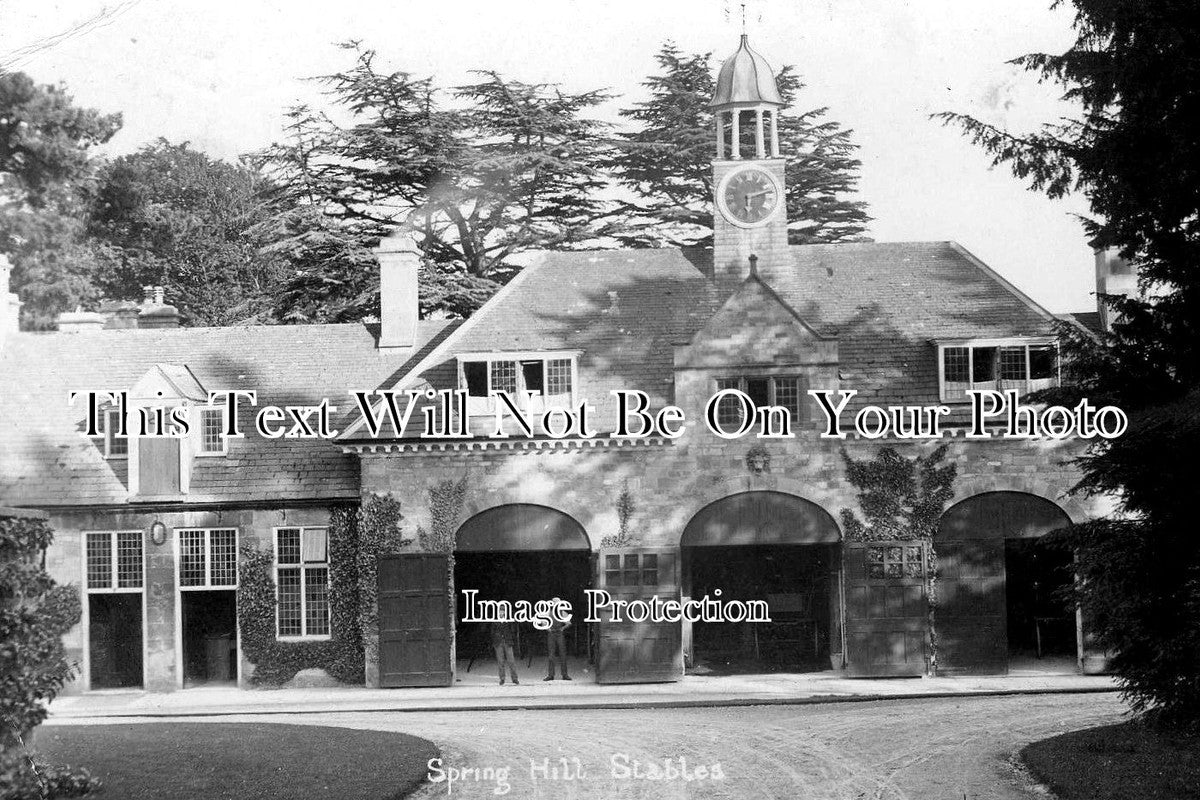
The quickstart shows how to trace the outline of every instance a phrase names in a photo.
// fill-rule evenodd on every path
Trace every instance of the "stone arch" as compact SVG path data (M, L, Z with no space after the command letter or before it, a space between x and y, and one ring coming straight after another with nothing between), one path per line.
M961 500L944 511L934 540L1024 539L1037 538L1071 523L1072 519L1058 503L1040 493L1004 490L977 493Z
M833 517L820 505L797 495L773 490L752 490L729 495L707 504L694 514L685 526L680 538L680 547L705 546L803 544L827 544L840 542L840 529Z
M549 506L527 503L505 503L496 505L471 515L458 528L455 539L455 551L464 552L537 551L591 551L591 543L585 529L573 516Z
M959 477L955 487L955 505L981 495L999 493L1022 494L1033 495L1052 504L1065 514L1072 523L1080 523L1095 515L1091 506L1096 505L1066 494L1068 489L1054 481L1048 481L1043 478L1036 479L1032 476L1016 479L1007 476L1003 481L991 476L977 476L973 477Z
M845 499L829 488L778 474L742 475L726 477L693 487L689 494L695 501L680 505L667 521L675 531L680 531L705 507L734 495L751 492L773 492L787 494L813 504L836 519L836 513L828 510L846 505Z

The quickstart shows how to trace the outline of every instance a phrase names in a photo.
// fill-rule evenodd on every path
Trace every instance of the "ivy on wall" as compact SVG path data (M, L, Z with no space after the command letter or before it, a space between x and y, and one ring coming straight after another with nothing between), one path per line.
M455 547L455 539L467 493L467 479L465 476L456 481L447 478L429 489L430 530L426 531L423 527L418 527L418 540L423 552L452 554Z
M609 535L602 538L601 547L614 547L627 546L633 544L633 539L630 529L630 524L636 509L634 497L628 485L628 481L623 481L622 490L617 499L616 506L619 526L617 535Z
M957 475L956 464L943 464L948 446L942 445L928 455L906 458L890 447L883 447L873 459L855 460L843 449L842 454L848 480L858 491L862 520L848 507L840 511L846 538L853 541L931 540L946 504L953 497L953 485Z
M378 663L378 559L380 555L396 553L412 542L402 536L399 525L403 518L400 502L393 497L370 493L355 512L358 535L358 548L356 561L358 598L358 628L362 633L364 657L369 664Z
M255 665L252 682L259 685L281 685L291 680L300 669L319 668L343 683L362 684L364 677L364 651L358 612L359 579L358 574L359 535L355 509L339 506L331 510L329 532L329 566L330 640L298 641L279 640L276 635L276 589L272 553L248 544L242 547L239 569L238 614L242 648L248 660Z
M850 509L842 509L841 516L846 538L851 541L867 542L890 541L919 541L925 544L927 556L926 571L930 644L930 670L937 672L938 642L936 620L937 594L937 560L933 537L946 505L953 497L957 470L956 464L943 464L948 447L943 445L927 455L906 458L890 447L882 448L873 459L855 460L843 449L842 454L848 479L858 492L862 520Z

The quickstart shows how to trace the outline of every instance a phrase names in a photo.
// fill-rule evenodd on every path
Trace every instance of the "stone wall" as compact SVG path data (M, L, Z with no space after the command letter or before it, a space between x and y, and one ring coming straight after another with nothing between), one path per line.
M50 522L55 530L55 540L47 555L47 568L58 582L75 584L84 596L84 534L93 531L142 531L146 564L144 595L145 629L145 688L150 691L170 691L181 687L177 599L179 595L176 585L176 530L191 528L237 528L239 545L251 544L263 549L271 549L273 528L290 525L321 526L329 524L329 510L324 508L223 510L179 510L147 512L114 510L52 511ZM68 655L80 664L79 677L66 688L68 693L90 689L86 655L87 601L84 597L84 620L65 637ZM150 527L157 520L167 527L167 540L161 545L155 545L150 538ZM242 657L240 662L239 685L248 686L254 667Z

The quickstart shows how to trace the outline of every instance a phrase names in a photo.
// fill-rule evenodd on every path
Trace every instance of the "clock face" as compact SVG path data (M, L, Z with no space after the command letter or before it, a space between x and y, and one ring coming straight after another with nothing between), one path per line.
M773 178L763 170L751 167L730 174L722 181L718 196L724 214L735 222L745 225L755 225L767 221L775 212L780 200L778 186Z

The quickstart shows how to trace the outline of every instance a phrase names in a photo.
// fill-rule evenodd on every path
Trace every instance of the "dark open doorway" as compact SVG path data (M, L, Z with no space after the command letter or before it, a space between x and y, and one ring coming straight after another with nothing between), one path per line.
M829 668L831 622L837 605L831 596L835 582L831 573L836 571L833 545L760 545L685 547L683 553L685 574L690 576L690 597L697 599L707 596L722 600L767 601L771 623L696 622L692 626L692 671L698 673L721 673L824 670Z
M1073 581L1073 568L1071 553L1061 548L1047 546L1042 539L1006 539L1005 543L1006 607L1008 651L1010 660L1018 660L1075 657L1077 649L1075 612L1067 593Z
M143 596L140 591L135 593L95 593L88 596L88 625L90 685L92 689L141 688L143 684Z
M592 570L590 552L585 550L560 550L554 551L462 552L455 555L454 580L456 599L456 641L459 678L479 675L495 681L494 658L488 623L462 622L465 611L463 590L476 589L476 599L538 602L558 597L571 603L574 615L573 625L565 632L568 656L576 681L591 674L586 668L591 656L589 626L582 621L586 611L585 590L590 587ZM547 665L546 632L536 630L532 624L522 624L518 626L519 640L514 650L520 662L522 675L540 679Z
M181 607L184 687L208 685L235 684L238 676L236 633L237 627L236 592L231 590L183 591L180 596Z

